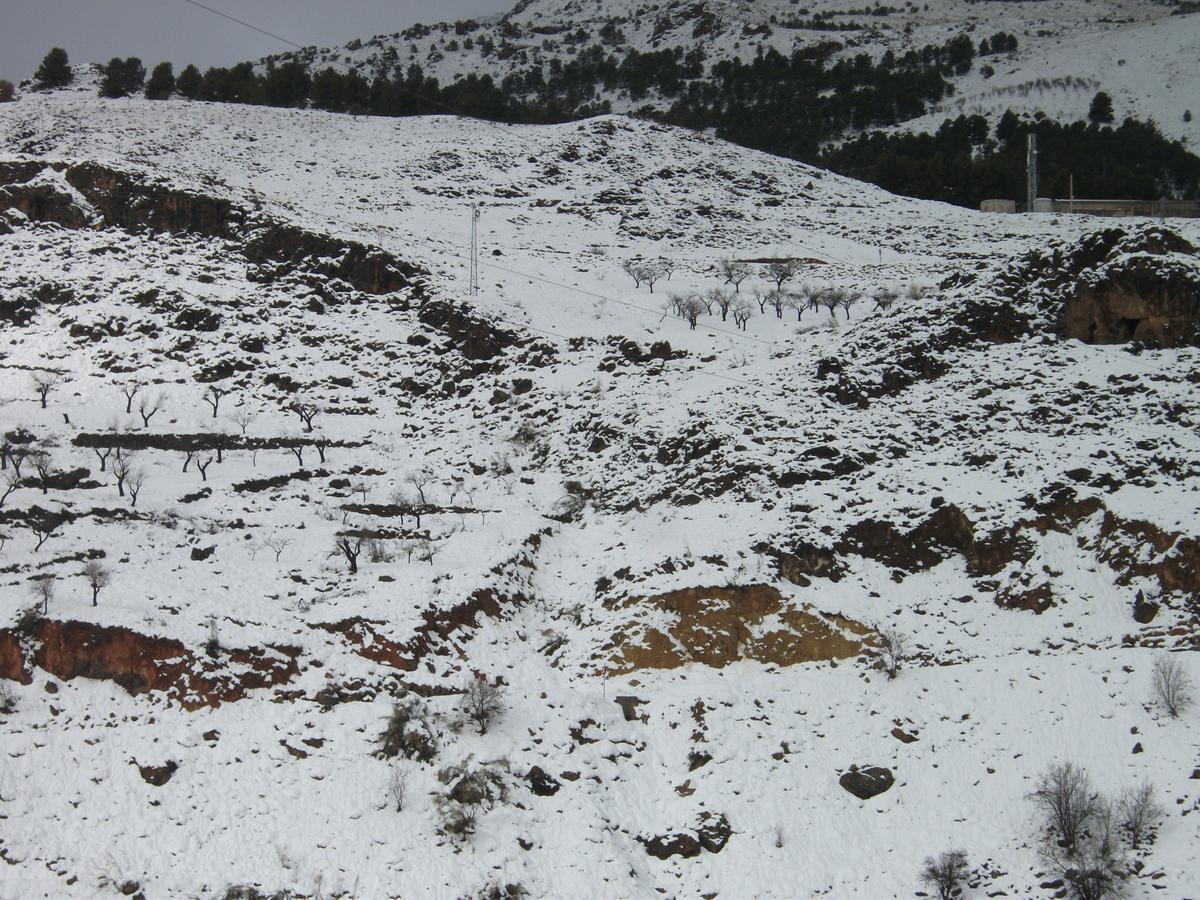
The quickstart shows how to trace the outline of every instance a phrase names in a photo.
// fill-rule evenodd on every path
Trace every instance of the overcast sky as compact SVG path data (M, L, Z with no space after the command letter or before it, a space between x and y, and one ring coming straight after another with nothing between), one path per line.
M288 49L272 39L179 0L0 0L0 77L16 81L30 77L47 50L54 45L66 48L72 63L103 62L115 56L139 56L148 67L161 60L170 60L178 69L190 62L199 66L226 65ZM512 0L339 0L202 0L205 4L303 45L334 45L380 33L393 33L417 22L430 23L482 16L507 11L516 3Z

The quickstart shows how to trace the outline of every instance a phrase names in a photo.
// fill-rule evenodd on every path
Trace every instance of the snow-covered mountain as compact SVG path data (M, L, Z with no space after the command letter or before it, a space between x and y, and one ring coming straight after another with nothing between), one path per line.
M524 0L506 15L462 22L422 25L333 48L314 48L278 56L277 61L295 56L312 64L355 68L367 75L416 65L446 85L469 74L489 74L499 83L507 76L570 61L595 44L619 58L630 50L701 50L708 70L723 59L751 60L771 47L784 54L838 42L834 59L866 53L874 57L940 44L966 33L977 43L1001 32L1017 37L1017 51L983 56L967 75L954 79L955 94L904 128L927 130L960 113L985 115L994 123L1008 109L1072 121L1085 119L1093 96L1102 89L1113 97L1116 116L1155 120L1165 135L1183 140L1194 150L1200 143L1200 17L1193 4L1139 0L1027 0L1023 2L951 0L937 3L869 6L837 0L824 0L798 5L786 0L705 0L687 3L632 0ZM600 92L616 112L671 105L668 98L631 98L625 91Z
M970 855L969 896L1060 897L1064 882L1039 855L1040 827L1028 794L1048 765L1074 761L1106 795L1148 781L1166 814L1152 841L1127 852L1131 896L1196 896L1200 805L1195 708L1171 718L1151 691L1153 663L1170 657L1199 678L1200 484L1195 334L1200 225L984 214L917 200L683 131L614 116L552 127L510 127L448 118L366 119L307 111L90 97L65 91L0 106L0 409L7 474L24 465L0 507L0 668L13 708L0 718L0 895L194 897L874 897L913 896L923 858L956 847ZM722 289L720 259L808 260L788 288L837 288L860 302L832 313L751 303L744 331L714 305L692 328L663 301ZM463 714L463 692L484 681L503 696L484 734ZM467 295L470 205L480 207L480 293ZM634 259L675 262L652 292L622 271ZM884 673L879 633L894 630L908 645L894 679ZM767 296L768 264L750 261L738 297ZM95 595L84 570L92 561L110 576Z

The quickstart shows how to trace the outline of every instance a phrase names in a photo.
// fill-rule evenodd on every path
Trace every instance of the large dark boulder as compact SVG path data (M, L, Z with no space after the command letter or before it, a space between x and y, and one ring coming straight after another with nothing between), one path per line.
M850 770L842 775L839 780L839 784L846 790L860 799L865 800L887 791L894 783L894 777L890 769L882 767L870 766L860 769L855 766L851 766Z
M702 846L699 840L691 834L680 832L667 835L657 836L644 841L648 855L664 860L676 856L687 858L695 857L701 853Z

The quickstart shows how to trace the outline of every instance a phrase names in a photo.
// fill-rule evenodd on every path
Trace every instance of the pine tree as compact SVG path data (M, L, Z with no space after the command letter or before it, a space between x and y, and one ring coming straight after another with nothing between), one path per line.
M160 100L167 100L175 89L176 83L173 71L173 65L169 62L161 62L155 67L145 88L145 95L147 99Z
M202 79L201 73L195 65L189 64L181 72L176 81L175 87L179 95L187 99L196 99L199 93Z
M62 48L55 47L51 49L44 58L34 76L35 87L42 89L51 89L65 87L73 81L73 73L70 67L67 52Z
M1094 124L1108 124L1114 121L1113 103L1110 95L1102 91L1096 94L1092 102L1088 116L1089 120Z
M134 56L123 60L114 57L102 70L103 74L99 89L100 96L111 98L123 97L141 90L145 77L145 69L140 60Z

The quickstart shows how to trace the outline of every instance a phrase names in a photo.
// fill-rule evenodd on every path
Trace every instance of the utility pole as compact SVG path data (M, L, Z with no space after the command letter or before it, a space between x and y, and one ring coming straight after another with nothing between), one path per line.
M470 263L470 284L469 289L471 295L477 295L479 291L478 241L478 223L480 216L480 211L476 205L472 203L471 210L471 240Z
M1033 212L1038 189L1037 154L1036 135L1032 132L1027 135L1027 212Z

